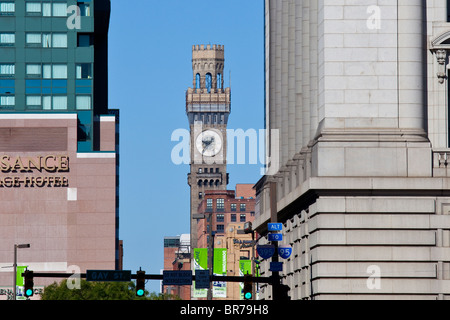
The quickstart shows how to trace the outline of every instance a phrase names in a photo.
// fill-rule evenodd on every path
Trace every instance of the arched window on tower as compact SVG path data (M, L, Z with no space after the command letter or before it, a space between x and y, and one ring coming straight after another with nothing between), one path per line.
M205 86L207 90L208 94L209 93L211 92L212 84L212 78L211 73L207 73L205 77Z
M217 76L217 89L222 89L222 74L218 73Z
M196 76L196 80L195 85L196 83L196 89L200 89L200 84L201 80L200 78L200 74L197 73Z

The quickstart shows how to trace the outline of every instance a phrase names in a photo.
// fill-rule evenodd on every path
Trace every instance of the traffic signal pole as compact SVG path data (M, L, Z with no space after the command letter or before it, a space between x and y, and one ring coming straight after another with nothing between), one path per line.
M270 202L271 222L274 223L278 222L277 209L277 184L274 180L269 182L270 188ZM275 302L275 300L279 300L282 298L279 296L280 290L280 276L278 271L272 271L272 298ZM273 244L275 248L275 252L272 258L272 262L279 262L278 247L278 242L273 240Z
M52 273L34 272L33 275L34 278L42 277L43 278L69 278L77 275L81 278L86 279L86 273L75 274L71 273ZM211 277L211 281L234 282L244 282L244 277L240 276L226 276L214 275ZM272 284L272 277L256 277L252 276L250 280L255 283L261 283ZM145 274L145 280L162 280L164 279L162 274ZM131 274L131 279L137 279L137 274ZM193 275L191 280L195 281L195 275ZM24 272L22 275L24 276Z

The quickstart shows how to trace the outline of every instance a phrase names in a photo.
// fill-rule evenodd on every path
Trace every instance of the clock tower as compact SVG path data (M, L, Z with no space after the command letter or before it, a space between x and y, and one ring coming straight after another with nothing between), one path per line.
M206 190L227 190L228 174L226 168L227 142L227 135L226 131L228 119L231 109L231 88L224 88L224 80L223 76L224 66L224 45L194 45L192 49L193 88L188 88L186 95L186 108L190 129L190 172L187 177L190 188L191 248L197 248L197 220L192 217L198 212L198 207L203 199Z

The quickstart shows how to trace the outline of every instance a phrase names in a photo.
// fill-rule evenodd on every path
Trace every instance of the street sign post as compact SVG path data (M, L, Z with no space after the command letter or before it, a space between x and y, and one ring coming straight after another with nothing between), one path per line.
M86 273L86 280L89 281L93 281L114 282L126 282L131 281L131 271L127 270L87 270Z
M278 242L283 240L283 235L280 233L270 233L272 234L268 234L268 240L271 241L276 241Z
M257 248L257 252L260 257L264 259L268 259L272 257L275 252L275 246L271 245L258 245Z
M163 271L163 285L192 285L192 271L190 270L182 270L178 271Z
M282 231L282 223L268 223L268 231Z
M278 247L278 252L280 257L284 259L288 259L291 255L293 250L291 246L287 245L282 245Z

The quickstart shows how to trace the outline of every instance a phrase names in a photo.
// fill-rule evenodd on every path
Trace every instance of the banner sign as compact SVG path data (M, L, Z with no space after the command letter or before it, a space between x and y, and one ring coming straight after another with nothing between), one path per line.
M227 248L214 248L214 261L213 274L216 275L223 276L227 274ZM194 256L194 270L208 270L208 248L194 248L193 252ZM226 290L226 282L214 281L213 284L213 297L220 298L226 298L227 291ZM202 298L207 297L207 289L195 289L195 286L193 286L193 297L198 298Z

